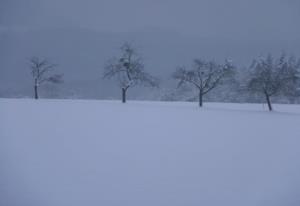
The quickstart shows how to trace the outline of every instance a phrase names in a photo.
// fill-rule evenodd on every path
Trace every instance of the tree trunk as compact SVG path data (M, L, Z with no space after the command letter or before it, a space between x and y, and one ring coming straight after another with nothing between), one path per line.
M202 107L203 105L203 94L201 90L199 93L199 107Z
M266 95L266 100L268 105L269 111L272 111L273 109L271 103L270 96L268 94L264 94Z
M36 83L34 86L34 95L35 99L36 99L40 98L38 96L38 87Z
M127 89L123 88L122 89L122 103L126 103L126 93Z

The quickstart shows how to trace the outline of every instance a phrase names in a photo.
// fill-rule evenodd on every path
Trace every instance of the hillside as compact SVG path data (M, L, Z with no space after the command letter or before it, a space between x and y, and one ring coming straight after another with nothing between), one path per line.
M126 206L180 206L184 205L227 206L273 206L277 205L298 206L300 202L300 152L299 148L300 140L300 105L274 105L276 111L269 113L261 104L233 104L207 103L203 109L199 109L196 103L141 102L130 101L126 104L122 104L118 101L56 100L0 99L0 205L45 206Z

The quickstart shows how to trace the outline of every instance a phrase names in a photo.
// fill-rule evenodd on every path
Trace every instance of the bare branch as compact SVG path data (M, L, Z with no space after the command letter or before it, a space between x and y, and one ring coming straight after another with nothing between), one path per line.
M34 78L36 84L40 85L41 84L45 82L60 83L62 82L62 75L56 74L52 75L50 74L54 69L58 65L49 63L46 59L41 59L37 57L32 57L30 60L30 66L33 78Z
M144 70L144 65L142 60L137 53L133 47L128 43L124 43L121 48L121 58L114 58L108 61L104 69L103 77L108 79L116 77L121 87L127 90L130 87L138 85L148 86L155 87L158 85L158 80L146 72Z
M299 79L298 74L299 66L296 60L292 57L288 58L284 53L278 59L274 59L270 54L266 58L262 58L259 60L254 60L251 66L249 75L250 77L247 83L247 87L250 92L264 95L268 101L269 109L272 110L270 99L271 96L282 94L285 95L291 95L296 93L297 83Z

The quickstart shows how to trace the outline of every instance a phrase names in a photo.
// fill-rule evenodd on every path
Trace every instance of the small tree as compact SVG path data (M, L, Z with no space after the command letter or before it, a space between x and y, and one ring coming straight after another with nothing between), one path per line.
M122 94L122 102L125 103L126 99L127 90L132 87L139 85L155 87L158 86L158 80L146 72L144 70L144 65L141 58L135 50L129 43L124 43L121 48L121 58L114 58L108 61L108 62L104 69L104 73L103 78L116 78L121 88Z
M30 64L31 72L34 82L34 98L37 99L39 98L38 91L39 86L46 82L57 83L61 83L63 82L61 74L51 74L51 73L56 66L57 65L49 63L46 59L41 59L37 57L32 57L30 60Z
M223 79L233 73L233 67L228 60L224 65L220 65L212 61L206 61L199 59L195 59L194 62L193 69L188 70L183 67L179 68L173 75L173 79L174 78L179 81L177 86L179 87L185 84L190 84L194 86L198 89L199 101L199 106L202 107L203 105L203 96L205 95L222 83Z
M277 95L290 96L294 94L297 88L297 82L299 78L297 75L300 65L300 61L297 62L294 58L286 58L285 54L279 58L274 60L274 59L270 54L266 58L262 58L258 60L254 60L250 68L250 72L249 79L247 83L247 88L250 92L263 95L268 105L269 112L273 110L271 102L271 97Z

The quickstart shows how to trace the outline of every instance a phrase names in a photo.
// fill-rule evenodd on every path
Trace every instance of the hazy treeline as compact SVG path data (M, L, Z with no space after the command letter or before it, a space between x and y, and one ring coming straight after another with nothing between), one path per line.
M151 100L172 101L198 101L200 108L205 101L236 102L266 102L270 111L272 108L272 102L291 103L299 103L300 91L300 83L299 79L300 67L300 60L292 56L288 56L284 54L278 57L274 57L270 54L266 56L262 56L254 60L249 66L242 68L237 67L233 60L228 59L221 63L215 61L200 58L192 60L190 65L179 66L169 75L172 83L169 87L161 84L164 80L154 76L145 69L145 65L143 59L135 47L128 43L124 43L120 49L120 54L107 60L103 68L99 68L99 75L104 79L113 80L120 89L120 94L122 102L126 102L128 92L131 88L140 86L154 88L152 89L142 89L147 93L152 93ZM48 87L43 87L42 90L51 90L50 85L58 85L63 82L63 75L59 73L59 66L39 57L32 57L29 61L30 69L33 80L33 98L39 99L39 89L41 85L48 85ZM68 96L62 96L62 98L68 98ZM47 98L47 96L42 97Z

